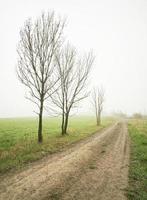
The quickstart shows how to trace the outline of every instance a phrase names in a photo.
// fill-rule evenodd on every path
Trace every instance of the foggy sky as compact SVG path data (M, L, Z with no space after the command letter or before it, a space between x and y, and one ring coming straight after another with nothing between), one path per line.
M120 111L129 113L138 112L147 113L147 27L147 0L101 0L50 0L1 0L0 3L0 117L30 116L35 114L33 113L34 107L29 101L24 98L26 90L22 84L17 79L15 68L17 61L16 47L19 39L19 31L28 17L35 17L40 15L42 11L50 11L54 10L57 14L67 18L67 26L65 29L65 34L68 40L82 52L93 49L96 58L91 76L91 85L103 85L106 91L105 113L109 113L113 111ZM88 113L91 109L87 100L83 103L83 107L80 112Z

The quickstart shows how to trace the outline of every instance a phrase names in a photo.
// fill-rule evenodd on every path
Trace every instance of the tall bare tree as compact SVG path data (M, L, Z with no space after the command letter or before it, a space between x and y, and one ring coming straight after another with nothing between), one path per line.
M29 90L29 94L27 98L37 105L38 109L39 120L38 125L38 142L41 143L43 139L42 132L42 120L44 104L48 98L53 87L57 83L57 79L53 77L54 66L53 62L55 53L61 45L62 41L62 35L65 21L55 16L54 12L50 13L44 13L37 19L33 22L31 19L27 20L24 26L20 32L20 39L17 50L18 54L18 58L17 71L19 79Z
M102 87L100 88L96 87L98 88L93 88L92 95L92 103L95 111L96 119L96 123L98 127L101 123L101 115L103 110L103 106L105 98L104 99L105 93L104 88Z
M62 135L67 134L67 131L69 116L72 109L75 108L80 101L87 97L88 94L86 86L86 82L92 65L93 64L94 56L90 53L82 58L79 57L75 49L75 48L68 44L68 45L59 51L56 55L55 60L55 64L57 67L57 77L60 78L60 85L59 90L55 90L57 91L51 96L52 101L55 106L54 107L55 112L60 115L62 116L62 122L61 127L62 131Z

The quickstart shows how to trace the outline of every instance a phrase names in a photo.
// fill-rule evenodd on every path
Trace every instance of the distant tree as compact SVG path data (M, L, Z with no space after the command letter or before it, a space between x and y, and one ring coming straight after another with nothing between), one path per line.
M102 88L95 87L94 89L93 87L92 96L92 104L95 112L96 118L96 123L98 127L101 123L101 115L103 110L103 106L105 98L104 99L105 92L103 88L101 87Z
M138 119L144 118L142 117L144 116L140 113L134 113L133 116L133 118Z
M45 101L50 97L51 91L53 87L56 83L57 79L53 77L54 67L53 61L55 56L56 52L60 46L62 41L62 35L65 22L57 17L56 19L54 12L46 14L44 12L39 18L34 21L30 20L32 19L27 20L24 26L20 32L20 39L19 44L17 49L18 55L18 59L17 72L19 80L27 87L29 91L29 96L26 98L28 99L37 105L39 111L37 114L39 115L38 132L38 142L41 143L43 139L42 132L42 122L43 110Z
M55 61L55 65L57 66L57 70L56 75L60 81L59 90L57 90L51 95L51 99L54 105L54 107L53 111L62 116L61 131L62 135L63 135L67 134L67 130L69 117L71 110L76 107L78 103L88 96L88 92L86 86L86 82L88 78L90 70L94 60L94 57L92 53L90 53L86 55L82 58L79 57L75 49L75 48L68 44L64 49L62 49L56 54Z

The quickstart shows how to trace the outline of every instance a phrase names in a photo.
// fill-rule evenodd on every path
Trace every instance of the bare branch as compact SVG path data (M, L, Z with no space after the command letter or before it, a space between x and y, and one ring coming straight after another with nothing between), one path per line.
M41 17L40 17L33 22L31 19L27 20L24 25L20 32L20 39L17 50L18 55L17 74L20 81L28 88L29 94L30 95L26 98L36 104L39 109L39 114L38 141L41 142L42 140L42 118L44 103L49 97L53 93L53 89L55 89L55 86L59 80L59 78L54 76L54 67L55 69L54 61L56 53L61 46L62 42L62 36L65 23L62 19L56 18L54 12L50 13L42 13Z
M86 82L88 78L89 73L94 60L94 57L92 53L90 53L82 58L79 58L75 48L68 44L64 48L57 52L55 58L55 64L57 68L56 76L60 79L60 85L59 90L57 90L52 96L51 94L51 99L53 104L57 110L58 113L61 113L62 117L62 134L65 134L66 132L67 127L68 123L68 119L71 109L76 107L77 103L81 101L88 96L89 92L85 91Z
M97 125L100 125L101 119L101 114L103 110L103 105L105 100L104 96L105 98L105 92L103 87L100 88L96 87L98 88L93 88L92 95L92 104L94 108L95 112Z

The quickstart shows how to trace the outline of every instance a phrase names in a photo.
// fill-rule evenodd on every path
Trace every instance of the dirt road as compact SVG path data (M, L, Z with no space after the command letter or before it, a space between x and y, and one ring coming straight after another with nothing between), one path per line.
M51 200L49 199L58 200L122 200L126 200L124 193L127 186L128 178L129 147L129 143L127 130L127 126L125 122L120 122L107 129L100 132L83 141L76 144L64 151L34 164L22 171L2 177L0 181L0 200Z

